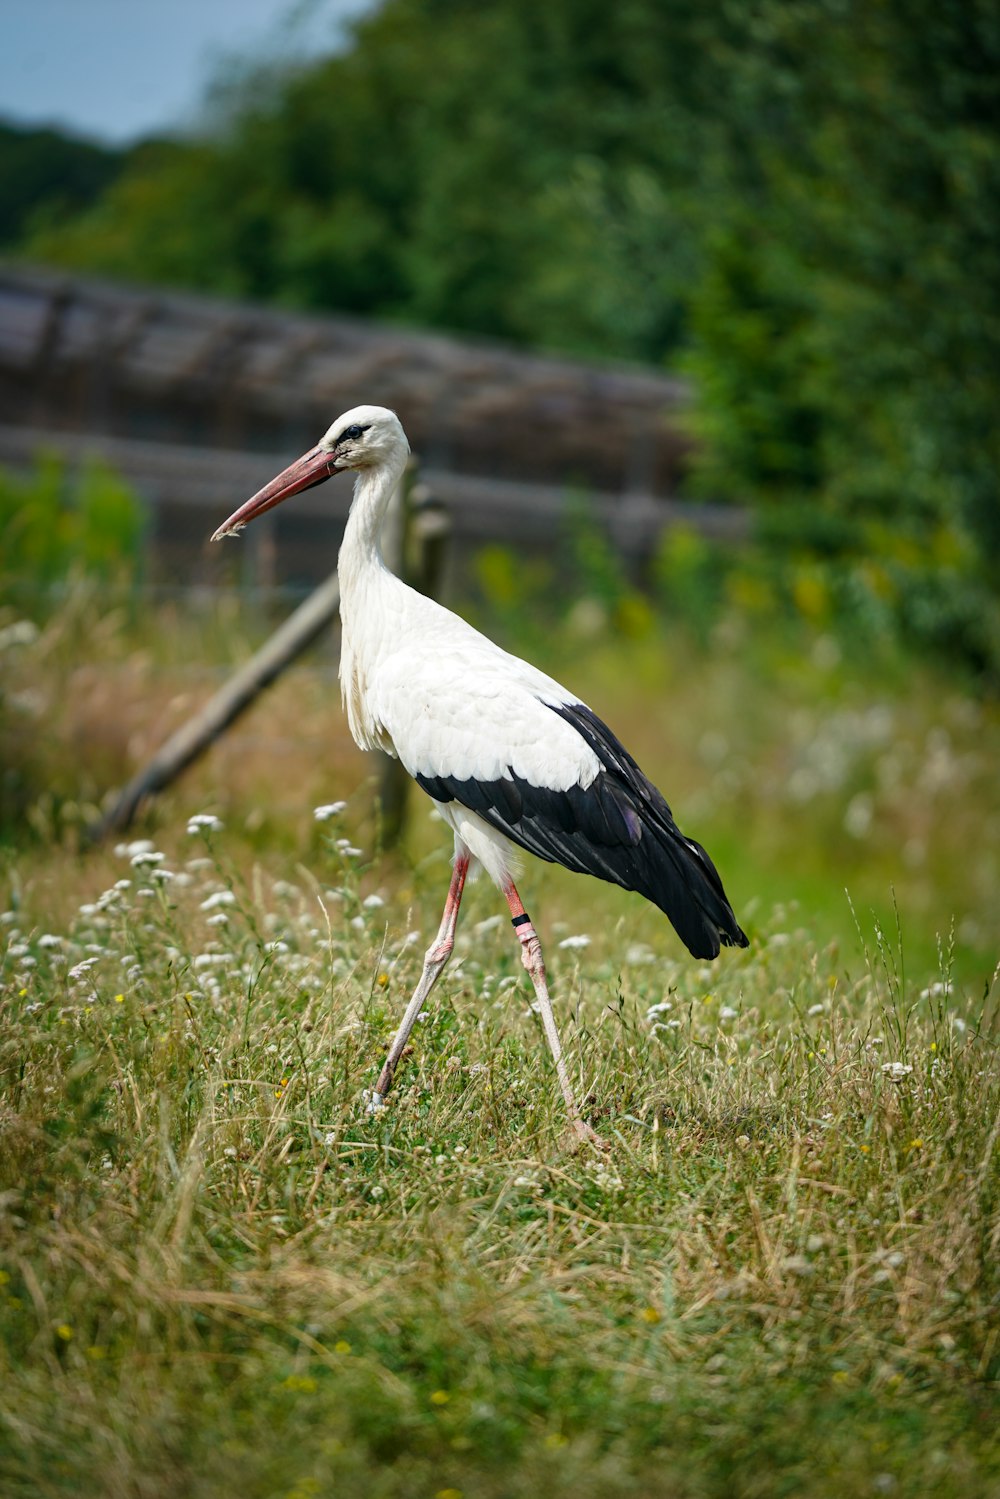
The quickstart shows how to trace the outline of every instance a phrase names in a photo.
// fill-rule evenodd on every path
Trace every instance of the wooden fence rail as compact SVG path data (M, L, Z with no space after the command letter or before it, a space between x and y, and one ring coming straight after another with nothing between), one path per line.
M205 541L220 518L285 466L295 453L230 452L187 445L0 425L0 465L25 470L40 453L55 454L73 468L95 459L107 464L134 487L147 505L150 549L166 574L212 582L225 558L206 548ZM564 540L574 494L565 486L494 479L423 466L422 482L450 513L454 545L460 554L518 534L540 547L551 547ZM249 539L256 584L273 584L282 572L315 583L330 569L350 503L352 485L344 481L297 495L294 507L264 519L258 535ZM750 514L743 508L660 499L647 495L580 491L580 502L629 565L637 565L654 554L664 531L679 525L711 538L738 545L750 532ZM274 554L284 527L290 539Z

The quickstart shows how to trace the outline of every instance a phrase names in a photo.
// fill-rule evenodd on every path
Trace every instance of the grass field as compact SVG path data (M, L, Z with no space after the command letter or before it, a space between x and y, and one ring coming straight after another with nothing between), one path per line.
M532 864L522 890L542 935L570 1069L610 1152L572 1152L539 1021L494 891L471 888L456 948L383 1116L367 1118L362 1105L436 926L449 868L443 833L420 812L404 855L379 857L361 783L367 771L346 745L326 668L297 672L120 847L75 854L70 837L79 804L160 737L205 689L181 669L193 650L182 629L142 644L119 622L88 629L88 664L79 663L80 624L62 619L6 654L6 700L56 727L64 758L36 746L49 789L27 808L33 834L5 853L0 1002L3 1008L0 1140L0 1487L5 1495L224 1496L545 1496L1000 1495L997 1429L1000 1074L997 1067L997 714L950 683L909 665L853 667L828 648L665 650L662 637L587 648L555 642L549 667L570 676L626 737L719 864L753 945L710 966L688 961L660 916L617 891ZM320 824L312 806L346 797L345 812ZM189 814L215 810L224 826L188 828ZM222 630L212 659L236 649Z

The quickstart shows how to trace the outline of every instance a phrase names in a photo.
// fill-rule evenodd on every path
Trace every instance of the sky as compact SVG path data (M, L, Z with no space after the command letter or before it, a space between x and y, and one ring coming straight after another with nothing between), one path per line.
M298 55L332 50L344 20L372 8L377 0L0 0L0 117L19 124L53 124L106 143L125 144L146 134L195 124L208 81L225 57Z

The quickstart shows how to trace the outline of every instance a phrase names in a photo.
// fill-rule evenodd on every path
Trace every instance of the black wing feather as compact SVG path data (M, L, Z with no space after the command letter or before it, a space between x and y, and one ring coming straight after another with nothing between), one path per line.
M526 850L577 872L589 873L643 895L663 910L694 957L714 958L722 945L747 946L747 941L728 902L718 872L704 848L681 833L666 801L610 730L591 710L578 703L550 707L577 730L605 767L587 788L575 786L563 792L535 785L514 773L491 782L418 774L415 779L432 798L442 803L458 801Z

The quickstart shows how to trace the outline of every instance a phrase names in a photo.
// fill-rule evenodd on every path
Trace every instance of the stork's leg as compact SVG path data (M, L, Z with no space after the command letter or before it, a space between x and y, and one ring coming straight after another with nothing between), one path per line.
M563 1055L548 989L541 943L524 908L514 884L511 880L502 888L509 907L514 928L522 947L522 962L532 980L546 1036L554 1061L559 1081L574 1132L582 1140L604 1149L608 1145L581 1117Z
M421 977L391 1046L368 1107L373 1111L379 1108L392 1083L394 1073L416 1019L452 952L460 905L470 861L469 853L456 854L448 895L436 940L427 951Z

